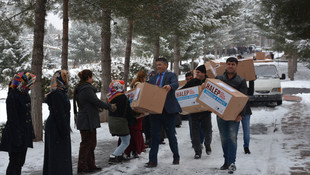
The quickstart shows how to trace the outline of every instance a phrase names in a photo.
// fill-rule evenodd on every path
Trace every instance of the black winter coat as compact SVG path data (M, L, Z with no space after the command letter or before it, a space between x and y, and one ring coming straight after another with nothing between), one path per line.
M66 92L60 90L56 90L47 96L46 101L49 107L50 114L46 122L45 127L45 143L44 158L43 175L68 175L72 174L71 144L70 133L70 102Z
M254 79L253 81L249 81L249 85L247 93L248 96L252 96L254 93ZM250 102L248 101L246 105L245 115L252 115L252 112L250 106Z
M229 85L237 90L242 93L246 95L247 95L247 87L245 79L241 78L240 76L236 74L230 79L228 77L226 71L224 74L217 76L216 75L216 79L219 79ZM246 113L246 105L242 111L241 111L240 115L244 117Z
M108 125L109 123L109 128L111 135L116 136L124 136L129 134L129 126L130 126L136 123L136 119L135 117L136 113L131 109L129 101L126 95L124 94L120 94L122 95L117 96L110 101L111 104L116 104L117 108L117 110L113 112L109 111L109 120Z
M6 125L3 131L0 146L0 151L13 152L21 152L25 151L28 147L33 148L33 139L35 138L34 133L31 116L31 108L30 97L28 94L24 94L16 89L10 89L6 101L7 116L7 120Z
M99 127L100 127L99 109L108 109L110 108L110 104L108 104L100 100L96 95L96 88L89 83L81 83L83 84L78 84L75 90L75 94L79 110L78 111L77 119L76 123L78 131L79 130L93 130Z

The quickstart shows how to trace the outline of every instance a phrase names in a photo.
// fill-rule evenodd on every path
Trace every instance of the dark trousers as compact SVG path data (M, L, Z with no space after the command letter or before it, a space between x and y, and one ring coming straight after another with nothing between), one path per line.
M144 117L143 116L142 123L142 129L145 136L145 141L147 145L148 143L149 145L151 136L150 131L150 117L149 115Z
M205 147L206 147L210 146L212 139L212 128L211 113L209 112L201 112L203 113L199 113L191 114L192 141L193 146L195 151L195 153L201 154L202 152L200 138L201 136L200 131L202 130L204 137L204 143Z
M79 154L78 167L78 171L86 170L90 170L96 168L95 161L94 151L97 143L96 136L96 129L92 131L86 130L81 130L80 132L81 136L81 140Z
M22 166L24 165L27 151L27 148L25 151L19 152L9 152L9 163L6 171L6 175L21 175Z
M151 130L151 149L149 153L149 161L155 163L157 163L157 156L160 142L161 138L161 130L162 126L163 126L168 138L170 148L173 154L173 159L175 160L179 160L180 158L178 150L178 144L176 136L175 125L176 115L178 114L169 114L165 111L164 110L163 114L155 114L150 116Z

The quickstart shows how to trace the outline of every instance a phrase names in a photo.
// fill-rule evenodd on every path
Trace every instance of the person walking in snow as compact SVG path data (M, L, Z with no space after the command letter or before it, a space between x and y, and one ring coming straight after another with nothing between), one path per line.
M93 172L102 170L101 168L96 166L95 161L94 151L96 147L97 142L96 133L96 128L100 127L99 109L108 109L114 111L116 110L116 107L106 103L102 101L97 97L96 93L97 89L91 84L93 80L93 75L92 71L86 69L78 73L80 80L76 86L74 92L74 113L76 116L76 121L77 129L80 130L81 139L78 162L78 173ZM78 111L77 113L76 102L78 106Z
M46 96L45 100L49 107L50 114L46 121L45 127L44 160L43 171L43 175L72 175L72 161L71 154L70 123L70 103L69 99L67 95L68 83L68 73L65 69L54 73L51 82L50 91Z
M168 92L164 106L162 114L150 114L151 132L151 149L149 153L149 162L146 163L145 167L156 167L158 162L157 161L157 157L160 141L160 134L163 125L166 132L169 141L169 145L171 150L173 154L173 160L172 165L179 165L180 157L178 148L178 144L176 136L175 125L176 115L182 111L180 106L175 96L175 91L179 87L178 82L176 74L167 71L168 66L168 62L166 58L156 58L157 72L158 72L155 76L151 77L149 83L155 85L165 88Z
M252 113L250 105L250 104L249 100L246 105L245 114L241 121L242 125L243 133L243 139L244 143L243 145L244 149L244 153L246 154L250 154L251 153L249 148L250 138L250 120ZM254 93L254 80L250 81L249 82L249 86L247 90L247 94L248 96L252 96ZM238 55L238 60L243 58L241 56L239 57Z
M212 129L211 112L207 111L203 112L193 113L189 115L191 115L192 145L195 151L194 159L199 159L201 158L202 150L200 139L201 138L200 131L201 130L203 131L204 139L204 143L206 151L206 154L209 155L211 154L212 131ZM184 85L181 89L197 86L202 85L205 81L207 77L206 73L206 69L204 65L201 65L196 68L196 78L192 79Z
M131 137L130 139L130 143L126 150L125 151L126 156L129 158L132 152L132 154L134 158L138 158L140 153L145 150L144 139L143 140L142 127L142 122L143 118L138 118L136 123L130 126L129 127ZM137 74L136 78L130 83L130 88L132 89L136 87L137 85L146 81L146 73L142 70L140 70Z
M120 163L123 161L128 161L129 159L130 158L124 156L123 154L125 150L128 146L130 142L131 134L130 136L129 126L131 126L136 123L135 113L131 110L130 103L127 97L124 93L124 81L120 80L115 80L110 83L109 88L110 92L108 95L108 103L117 105L117 110L112 112L111 110L109 113L109 120L108 124L109 126L109 130L112 136L119 136L120 140L120 144L110 156L109 159L109 163L111 164Z
M237 138L240 122L243 117L245 117L245 109L247 108L244 108L234 121L228 121L224 120L218 116L217 117L217 121L220 134L221 142L224 155L224 163L220 169L223 170L228 170L229 173L233 173L236 169L235 163L236 159L237 147ZM238 62L237 58L233 57L229 57L226 61L226 70L224 74L217 76L216 75L216 79L219 79L242 93L246 95L247 93L247 87L245 79L241 78L236 72L238 64Z
M32 86L36 79L36 76L28 72L20 72L10 81L9 86L8 95L6 100L7 120L5 127L3 131L1 140L0 145L0 151L4 151L8 152L9 156L9 163L6 171L6 175L20 175L23 166L26 158L27 148L33 148L33 140L35 137L32 123L31 112L31 102L29 94L30 87Z

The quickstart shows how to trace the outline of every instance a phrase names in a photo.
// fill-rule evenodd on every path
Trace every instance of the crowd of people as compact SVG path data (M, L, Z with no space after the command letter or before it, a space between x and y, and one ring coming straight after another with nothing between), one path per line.
M207 77L205 65L200 65L195 70L195 79L192 73L186 73L186 83L183 87L179 87L177 75L168 71L168 61L164 58L157 58L156 63L157 71L152 71L149 75L149 80L147 81L147 74L143 71L139 71L136 78L130 84L130 88L134 88L140 83L146 82L164 88L168 92L162 113L148 115L139 113L133 110L125 93L125 83L121 80L113 80L110 84L106 103L96 96L96 88L92 85L93 73L89 70L84 70L78 73L80 80L74 89L73 105L74 111L74 119L81 136L77 170L78 173L89 173L103 170L95 164L95 151L97 140L96 129L100 127L99 111L109 110L108 124L111 135L119 138L118 145L109 157L109 163L114 164L129 161L131 157L138 158L140 153L150 146L149 160L144 166L148 168L158 167L158 158L159 144L163 143L163 138L167 136L172 154L172 165L180 165L179 149L176 134L176 120L182 110L175 96L175 91L179 88L183 89L201 85L203 89ZM45 125L45 137L43 175L49 175L60 174L67 175L73 174L71 153L70 102L67 94L68 84L68 72L64 70L55 72L51 80L50 89L45 96L45 101L48 105L50 113ZM29 91L37 77L29 72L20 72L13 78L9 84L8 96L6 101L7 109L7 121L0 144L0 151L6 151L9 155L9 163L6 171L6 175L20 175L26 158L27 149L33 147L34 132L32 124ZM250 122L251 110L248 103L234 121L226 121L217 115L217 122L223 151L224 163L219 169L233 173L236 169L235 163L236 159L237 141L239 126L241 121L244 133L244 150L246 154L250 154L249 146L250 138ZM188 114L190 133L194 155L194 159L201 159L203 146L207 156L211 154L212 130L211 111ZM224 74L216 77L244 94L251 95L254 90L254 82L250 80L248 89L245 79L237 75L236 71L238 64L238 58L231 57L226 60L226 70Z

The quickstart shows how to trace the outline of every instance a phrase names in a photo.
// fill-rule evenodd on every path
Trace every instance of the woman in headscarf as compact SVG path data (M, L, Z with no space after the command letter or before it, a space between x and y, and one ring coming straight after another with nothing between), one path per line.
M45 145L44 156L43 175L56 175L54 174L63 175L68 175L72 174L71 144L70 133L70 103L69 99L67 95L68 81L68 72L65 70L60 70L55 72L52 78L49 92L46 96L45 100L49 107L50 113L45 125Z
M6 101L7 116L7 120L5 128L4 128L0 144L0 151L4 151L8 152L9 156L9 163L6 172L7 175L21 175L22 166L24 165L27 151L27 147L33 148L33 139L35 138L32 124L31 113L31 106L30 97L28 93L31 87L36 80L36 76L28 72L21 72L16 75L9 84L9 88L8 95Z
M140 153L145 150L144 139L143 140L142 129L142 119L144 118L138 118L136 123L133 125L129 127L131 136L130 143L126 150L125 151L126 156L130 158L131 152L134 158L138 158ZM131 82L130 87L131 88L135 88L137 85L146 81L146 74L144 71L140 70L137 74L137 77Z
M78 169L78 173L85 173L90 172L101 171L101 168L96 166L95 162L95 158L94 151L96 147L97 142L96 133L96 128L99 128L100 126L99 110L107 109L115 111L116 106L108 104L100 100L96 95L97 89L91 84L93 80L93 75L92 71L86 69L78 73L79 79L80 77L80 82L76 86L74 92L74 112L76 116L77 114L76 121L77 129L80 130L81 138L80 148L79 152ZM78 106L78 113L76 107L76 101Z
M124 93L124 81L120 80L115 80L110 83L109 88L110 92L108 96L108 102L111 104L116 104L117 108L117 110L113 112L109 111L109 121L108 123L110 132L112 136L119 136L120 140L121 140L120 144L116 149L110 156L109 159L109 163L111 164L120 163L123 161L128 161L129 159L123 156L123 154L125 150L128 146L130 142L130 137L129 126L133 125L136 121L134 117L134 114L130 106L130 105L129 101L127 97Z

